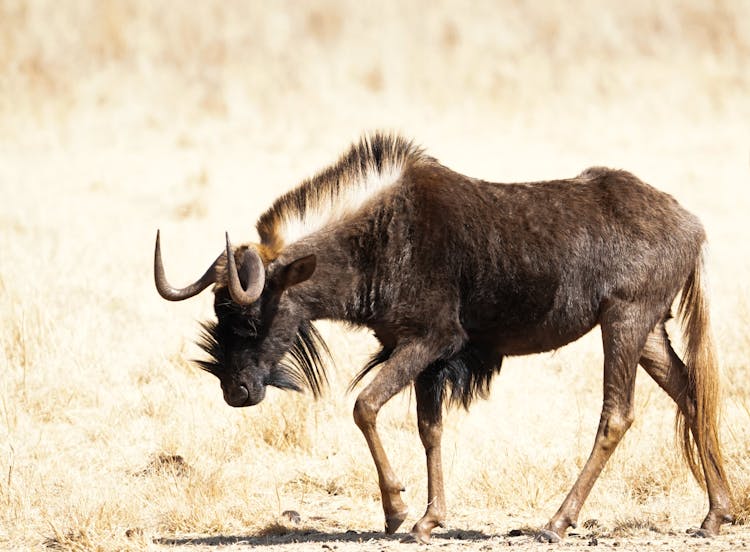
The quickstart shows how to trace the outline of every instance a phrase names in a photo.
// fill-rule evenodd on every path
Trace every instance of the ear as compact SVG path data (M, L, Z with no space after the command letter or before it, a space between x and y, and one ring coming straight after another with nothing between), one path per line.
M281 277L281 283L283 290L288 288L308 280L314 273L316 266L316 256L313 254L297 259L284 267Z

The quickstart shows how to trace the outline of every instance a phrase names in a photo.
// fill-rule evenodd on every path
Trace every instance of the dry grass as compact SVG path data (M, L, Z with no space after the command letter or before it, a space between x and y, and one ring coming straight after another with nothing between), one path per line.
M201 272L219 250L224 229L241 239L252 239L254 219L277 194L334 159L364 129L393 128L412 135L445 163L465 173L497 180L536 179L573 175L591 163L625 167L676 196L705 221L710 236L714 323L725 375L724 442L740 523L750 519L750 380L747 376L750 254L746 241L750 191L750 4L744 1L629 3L567 2L383 3L377 8L322 0L310 3L205 2L186 8L180 2L0 1L0 549L88 550L284 546L310 538L315 546L365 547L383 525L375 476L365 442L350 419L353 397L343 390L374 346L371 336L332 324L320 325L337 359L330 371L331 390L323 401L273 391L256 409L232 410L224 404L216 382L191 364L199 320L211 315L210 297L167 305L154 292L149 268L155 228L162 227L166 261L175 280L186 281ZM448 416L443 446L450 524L444 538L476 549L503 541L511 528L540 526L555 510L589 453L600 409L601 351L596 333L555 354L508 360L489 400ZM592 528L581 531L638 545L640 537L661 541L698 524L706 508L704 496L679 460L672 436L673 405L643 376L637 386L637 421L612 459L581 514ZM386 406L381 423L385 444L406 488L414 522L425 504L424 460L408 393ZM746 526L735 526L713 544L717 550L750 540ZM404 547L396 541L374 540L375 549ZM299 524L281 514L289 509L300 513Z

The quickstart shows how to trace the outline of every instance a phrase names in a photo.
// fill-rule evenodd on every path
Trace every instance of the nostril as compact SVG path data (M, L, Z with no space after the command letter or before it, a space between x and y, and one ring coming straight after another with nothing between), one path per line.
M243 385L238 385L233 387L224 393L226 402L231 406L236 407L243 406L247 401L249 397L249 393L247 388Z

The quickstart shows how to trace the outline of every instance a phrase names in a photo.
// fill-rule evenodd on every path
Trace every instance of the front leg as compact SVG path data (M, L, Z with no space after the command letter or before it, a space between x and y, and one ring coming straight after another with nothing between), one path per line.
M434 378L422 373L415 382L415 389L419 434L425 450L428 481L428 499L427 510L423 516L412 528L411 535L414 540L421 543L429 543L431 532L435 527L442 526L445 519L446 510L441 455L442 417L442 407L443 389L435 386Z
M395 474L388 459L376 428L376 420L378 412L387 401L413 381L416 376L433 360L436 348L418 342L400 346L395 349L391 356L382 366L376 376L357 398L354 408L354 420L364 435L373 458L377 472L385 517L385 531L391 535L398 529L408 514L408 510L399 493L405 489Z
M405 519L408 513L408 508L401 498L400 492L406 490L395 474L389 461L376 428L376 417L381 405L374 404L368 401L368 397L363 397L369 388L359 395L354 408L354 418L355 422L362 432L366 440L376 467L383 509L385 516L385 531L391 535L398 529Z

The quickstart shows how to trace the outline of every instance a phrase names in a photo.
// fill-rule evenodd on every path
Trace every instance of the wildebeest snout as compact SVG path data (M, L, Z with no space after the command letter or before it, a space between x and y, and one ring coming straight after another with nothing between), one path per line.
M236 385L223 389L224 400L231 406L236 407L244 406L249 397L249 392L245 386L240 384L241 385Z
M226 403L233 407L242 407L255 405L262 401L265 395L265 386L246 382L236 382L222 386L223 394Z

